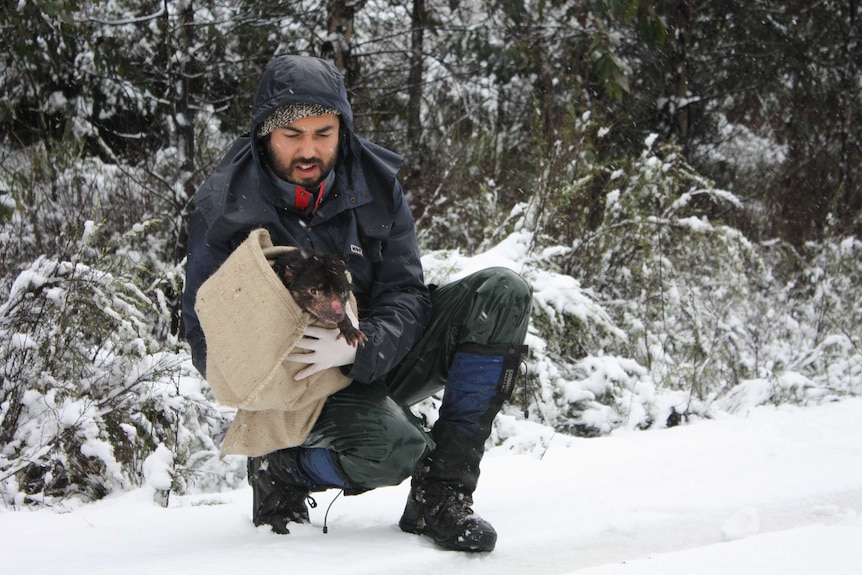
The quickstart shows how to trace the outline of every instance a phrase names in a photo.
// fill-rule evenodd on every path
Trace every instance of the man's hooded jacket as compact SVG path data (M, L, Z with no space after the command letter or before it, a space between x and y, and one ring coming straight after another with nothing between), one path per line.
M369 340L357 350L356 361L345 373L354 380L368 382L378 379L396 366L419 339L430 317L430 297L423 278L414 224L396 175L403 158L354 134L353 116L341 75L329 61L308 57L284 56L274 59L263 73L254 104L250 133L238 137L219 164L194 196L195 211L189 221L189 247L183 303L183 321L196 368L205 375L206 341L193 307L198 288L256 228L267 228L274 244L309 248L341 256L352 274L361 327ZM279 108L298 103L319 104L338 111L341 123L340 155L322 190L306 190L277 178L267 169L257 136L258 126ZM307 202L308 193L324 195L317 201Z

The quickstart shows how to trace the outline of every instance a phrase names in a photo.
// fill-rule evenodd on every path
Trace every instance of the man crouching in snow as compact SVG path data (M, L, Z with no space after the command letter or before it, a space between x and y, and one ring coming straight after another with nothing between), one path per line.
M253 522L269 525L278 533L288 533L288 522L308 523L308 492L337 487L352 495L381 486L397 485L412 474L411 489L399 526L407 532L427 535L443 548L465 551L492 551L498 537L493 527L470 509L486 440L502 403L509 398L520 361L530 313L531 289L514 271L492 267L434 290L424 284L415 226L396 175L403 158L354 134L353 114L340 73L330 62L310 57L284 56L274 59L263 73L254 104L250 132L238 138L193 198L196 209L188 224L189 248L183 306L184 323L195 366L205 377L207 345L194 306L198 289L254 229L266 228L275 244L307 248L341 256L352 275L360 328L369 340L358 348L318 327L301 339L297 347L307 350L307 367L295 376L300 380L327 368L339 368L353 383L329 397L303 444L249 459L249 480L253 489ZM407 408L441 389L445 390L438 418L429 435Z

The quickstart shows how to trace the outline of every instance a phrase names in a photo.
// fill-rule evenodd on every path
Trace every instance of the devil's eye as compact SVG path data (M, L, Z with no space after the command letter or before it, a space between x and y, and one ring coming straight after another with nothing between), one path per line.
M315 288L310 288L309 291L310 295L315 296L318 294L318 290Z

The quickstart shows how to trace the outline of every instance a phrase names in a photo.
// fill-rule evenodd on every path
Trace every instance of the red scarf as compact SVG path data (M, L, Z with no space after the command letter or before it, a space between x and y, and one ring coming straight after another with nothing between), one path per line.
M311 192L300 186L296 186L295 191L295 205L298 210L304 213L309 207L314 194ZM316 212L319 208L324 196L326 181L325 179L320 185L317 193L313 212Z

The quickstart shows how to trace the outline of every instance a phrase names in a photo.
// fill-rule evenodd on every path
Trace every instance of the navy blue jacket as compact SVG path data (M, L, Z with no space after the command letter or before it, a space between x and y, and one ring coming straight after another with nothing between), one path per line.
M205 376L206 341L193 307L197 290L254 228L267 228L274 244L311 248L342 256L352 274L361 328L369 338L365 346L358 349L355 363L344 371L352 378L365 383L380 378L398 364L419 339L431 316L430 297L423 276L415 230L415 226L396 175L403 158L354 134L353 116L341 75L330 62L310 57L284 56L274 59L264 71L255 100L250 132L238 138L193 198L195 209L189 221L189 246L183 302L183 320L195 367ZM305 215L295 207L296 187L279 179L263 167L256 134L257 128L275 109L295 103L317 103L340 112L342 141L333 181L316 213Z

